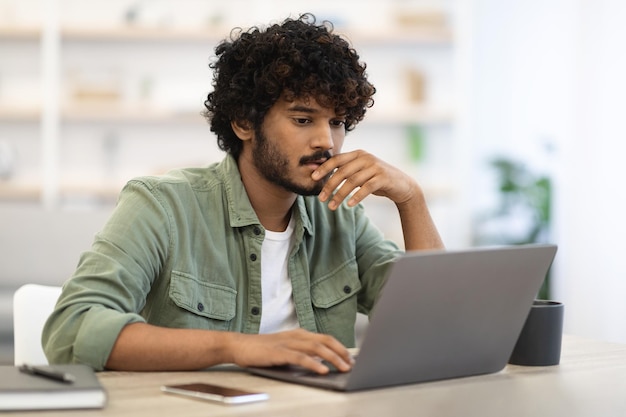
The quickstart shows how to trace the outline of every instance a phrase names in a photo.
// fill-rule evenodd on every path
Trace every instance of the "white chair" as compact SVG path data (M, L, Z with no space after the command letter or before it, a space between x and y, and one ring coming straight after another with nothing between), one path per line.
M42 331L45 322L53 310L57 300L61 293L61 287L32 284L25 284L16 290L13 299L14 343L14 364L17 366L25 363L37 365L49 364L44 354L41 340Z

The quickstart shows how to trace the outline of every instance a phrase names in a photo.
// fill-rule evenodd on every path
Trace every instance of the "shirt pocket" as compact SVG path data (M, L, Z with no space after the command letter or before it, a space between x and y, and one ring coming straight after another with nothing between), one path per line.
M354 260L349 260L322 276L312 279L311 288L311 300L314 308L316 323L320 332L332 335L348 347L354 346L354 328L358 305L358 299L357 295L361 289L361 284L358 273L358 266Z
M171 277L169 295L173 303L192 315L185 318L187 327L195 327L219 330L227 330L230 322L236 315L236 303L237 291L229 287L202 281L191 275L183 272L173 271Z

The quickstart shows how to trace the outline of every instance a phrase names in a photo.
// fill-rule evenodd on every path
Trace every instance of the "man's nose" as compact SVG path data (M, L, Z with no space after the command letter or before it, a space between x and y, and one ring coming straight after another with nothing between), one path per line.
M313 147L315 148L327 150L333 149L334 145L334 139L332 130L330 126L321 126L315 130L313 141Z

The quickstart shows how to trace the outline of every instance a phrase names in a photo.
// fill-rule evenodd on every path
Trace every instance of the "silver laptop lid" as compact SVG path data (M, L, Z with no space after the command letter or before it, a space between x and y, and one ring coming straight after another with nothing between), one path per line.
M407 253L396 261L373 313L355 366L349 378L347 390L361 389L450 378L496 372L502 369L506 364L534 299L558 250L555 245L522 245L496 248L476 248L464 251L418 252Z

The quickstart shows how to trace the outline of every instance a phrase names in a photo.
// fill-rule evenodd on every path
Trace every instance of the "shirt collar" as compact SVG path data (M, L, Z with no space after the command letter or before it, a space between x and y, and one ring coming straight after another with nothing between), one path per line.
M250 202L241 178L237 163L232 155L228 154L219 164L219 168L225 187L226 197L228 208L230 227L240 227L260 224L257 216ZM306 206L304 197L299 195L296 200L295 209L292 215L296 216L296 231L299 231L301 226L310 235L314 235L309 215Z

